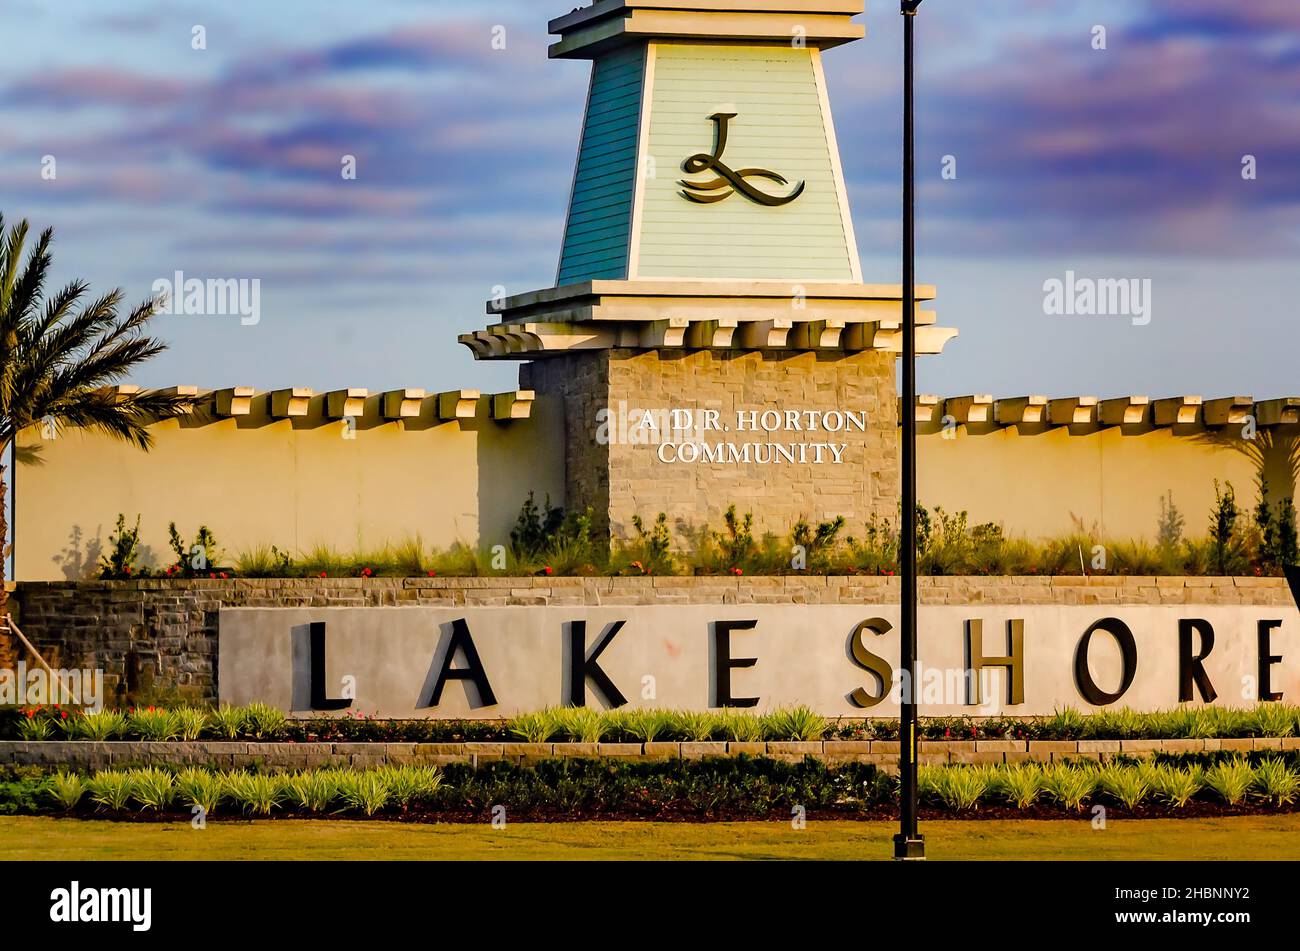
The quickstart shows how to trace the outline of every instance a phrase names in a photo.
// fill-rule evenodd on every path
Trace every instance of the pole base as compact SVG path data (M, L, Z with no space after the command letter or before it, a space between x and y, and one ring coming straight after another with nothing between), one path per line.
M918 835L914 838L907 837L900 834L894 836L894 859L900 861L926 861L924 835Z

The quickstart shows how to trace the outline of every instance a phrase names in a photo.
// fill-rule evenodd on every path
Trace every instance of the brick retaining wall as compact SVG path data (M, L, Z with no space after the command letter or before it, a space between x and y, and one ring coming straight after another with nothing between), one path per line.
M898 601L897 577L795 576L772 577L410 578L171 580L156 579L127 582L27 582L16 585L9 604L24 632L53 666L104 668L107 697L115 704L138 698L215 700L218 611L224 607L299 607L710 604L886 604ZM1292 605L1291 596L1283 579L1184 577L959 577L920 578L922 604L1085 605Z

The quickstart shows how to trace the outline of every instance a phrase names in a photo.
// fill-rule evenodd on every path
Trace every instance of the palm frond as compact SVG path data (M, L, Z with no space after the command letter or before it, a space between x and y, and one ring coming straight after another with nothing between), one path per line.
M172 418L193 409L194 399L160 391L122 393L113 388L139 366L167 348L163 342L145 334L145 327L160 305L156 299L147 299L124 316L118 314L124 298L120 288L84 303L89 286L76 280L48 298L43 296L51 259L52 231L45 230L23 261L28 224L25 220L6 230L0 214L0 447L11 444L19 431L49 418L58 426L94 429L146 449L153 444L147 426L158 420ZM25 450L18 456L20 462L34 458L34 451Z

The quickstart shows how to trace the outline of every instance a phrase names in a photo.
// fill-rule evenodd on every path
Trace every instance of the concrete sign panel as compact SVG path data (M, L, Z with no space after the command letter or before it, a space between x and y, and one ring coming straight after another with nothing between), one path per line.
M609 708L713 709L730 707L760 711L803 703L828 716L895 717L906 685L898 671L898 607L885 605L669 605L620 607L306 608L225 609L220 612L218 687L221 701L238 704L259 700L296 714L349 713L405 718L496 718L567 704ZM1300 614L1294 607L1226 606L987 606L928 607L921 612L920 667L916 688L922 715L1046 715L1061 707L1159 709L1186 703L1250 707L1260 700L1300 698Z

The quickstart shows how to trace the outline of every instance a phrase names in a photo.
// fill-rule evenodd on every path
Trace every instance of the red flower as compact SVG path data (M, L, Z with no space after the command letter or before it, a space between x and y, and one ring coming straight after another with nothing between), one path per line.
M220 578L223 579L228 579L228 575L225 571L220 573Z
M548 576L553 575L553 568L550 566L544 566L543 573Z
M327 577L327 572L323 571L321 571L319 575L319 577L323 578Z
M736 576L740 576L743 575L743 570L739 567L734 567L731 569L731 573Z
M428 577L436 577L437 573L436 570L430 570L426 573Z

